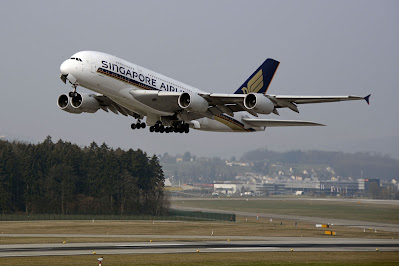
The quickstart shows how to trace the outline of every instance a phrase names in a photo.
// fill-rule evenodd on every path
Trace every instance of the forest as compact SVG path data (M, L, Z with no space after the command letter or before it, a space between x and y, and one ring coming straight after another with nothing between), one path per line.
M5 214L15 213L36 214L88 214L131 215L137 214L156 215L162 215L167 211L169 203L163 189L164 185L164 174L156 156L149 157L146 153L140 150L132 150L112 149L104 143L99 146L93 141L88 147L83 147L60 140L54 144L50 136L41 143L33 144L0 140L0 213Z

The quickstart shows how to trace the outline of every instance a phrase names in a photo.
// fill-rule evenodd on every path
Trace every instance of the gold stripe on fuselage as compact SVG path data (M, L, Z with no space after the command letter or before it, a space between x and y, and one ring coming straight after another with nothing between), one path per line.
M247 129L246 129L241 125L226 117L222 116L214 116L214 119L219 122L227 126L233 130L234 131L243 131L241 132L247 131L251 131Z
M110 77L126 83L127 83L136 87L139 87L146 90L150 90L154 89L150 87L147 87L136 81L136 83L133 82L128 79L126 80L119 77L115 74L106 72L101 70L102 69L98 69L97 72L104 74Z

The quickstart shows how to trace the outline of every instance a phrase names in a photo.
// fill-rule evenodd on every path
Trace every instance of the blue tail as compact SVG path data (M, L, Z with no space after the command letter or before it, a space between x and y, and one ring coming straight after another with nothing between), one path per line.
M279 62L273 59L269 58L264 61L264 62L240 87L235 93L236 94L260 93L266 93L270 84L279 65Z

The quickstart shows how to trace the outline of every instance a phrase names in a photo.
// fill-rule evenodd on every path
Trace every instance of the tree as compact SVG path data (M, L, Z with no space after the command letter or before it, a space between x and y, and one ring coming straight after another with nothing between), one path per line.
M161 214L167 205L163 190L164 182L163 171L156 156L149 158L146 153L140 150L132 150L124 151L120 149L113 150L104 143L99 147L94 141L87 147L81 148L74 144L60 140L56 143L52 142L51 137L47 137L43 142L35 145L14 142L0 141L0 213L24 212L29 213L56 213L67 214L71 213L114 214L126 215L143 213L154 214Z
M72 204L74 199L75 191L75 181L76 179L71 166L64 164L55 165L50 168L45 184L46 193L45 196L49 203L49 210L53 212L58 213L65 214L70 213Z
M118 189L120 195L119 214L123 216L126 212L129 213L136 213L138 212L137 208L138 196L137 179L132 176L127 170L124 170L119 180Z

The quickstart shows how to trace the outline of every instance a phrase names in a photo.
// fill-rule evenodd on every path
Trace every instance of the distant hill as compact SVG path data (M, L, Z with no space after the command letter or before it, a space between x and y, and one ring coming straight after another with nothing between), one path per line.
M383 180L399 179L399 160L390 157L377 154L361 152L362 153L352 153L317 151L299 151L279 152L262 149L252 151L247 152L241 157L241 161L256 163L257 162L273 163L292 164L308 164L313 165L318 164L323 165L327 165L334 169L336 175L345 177L360 178L379 178Z

